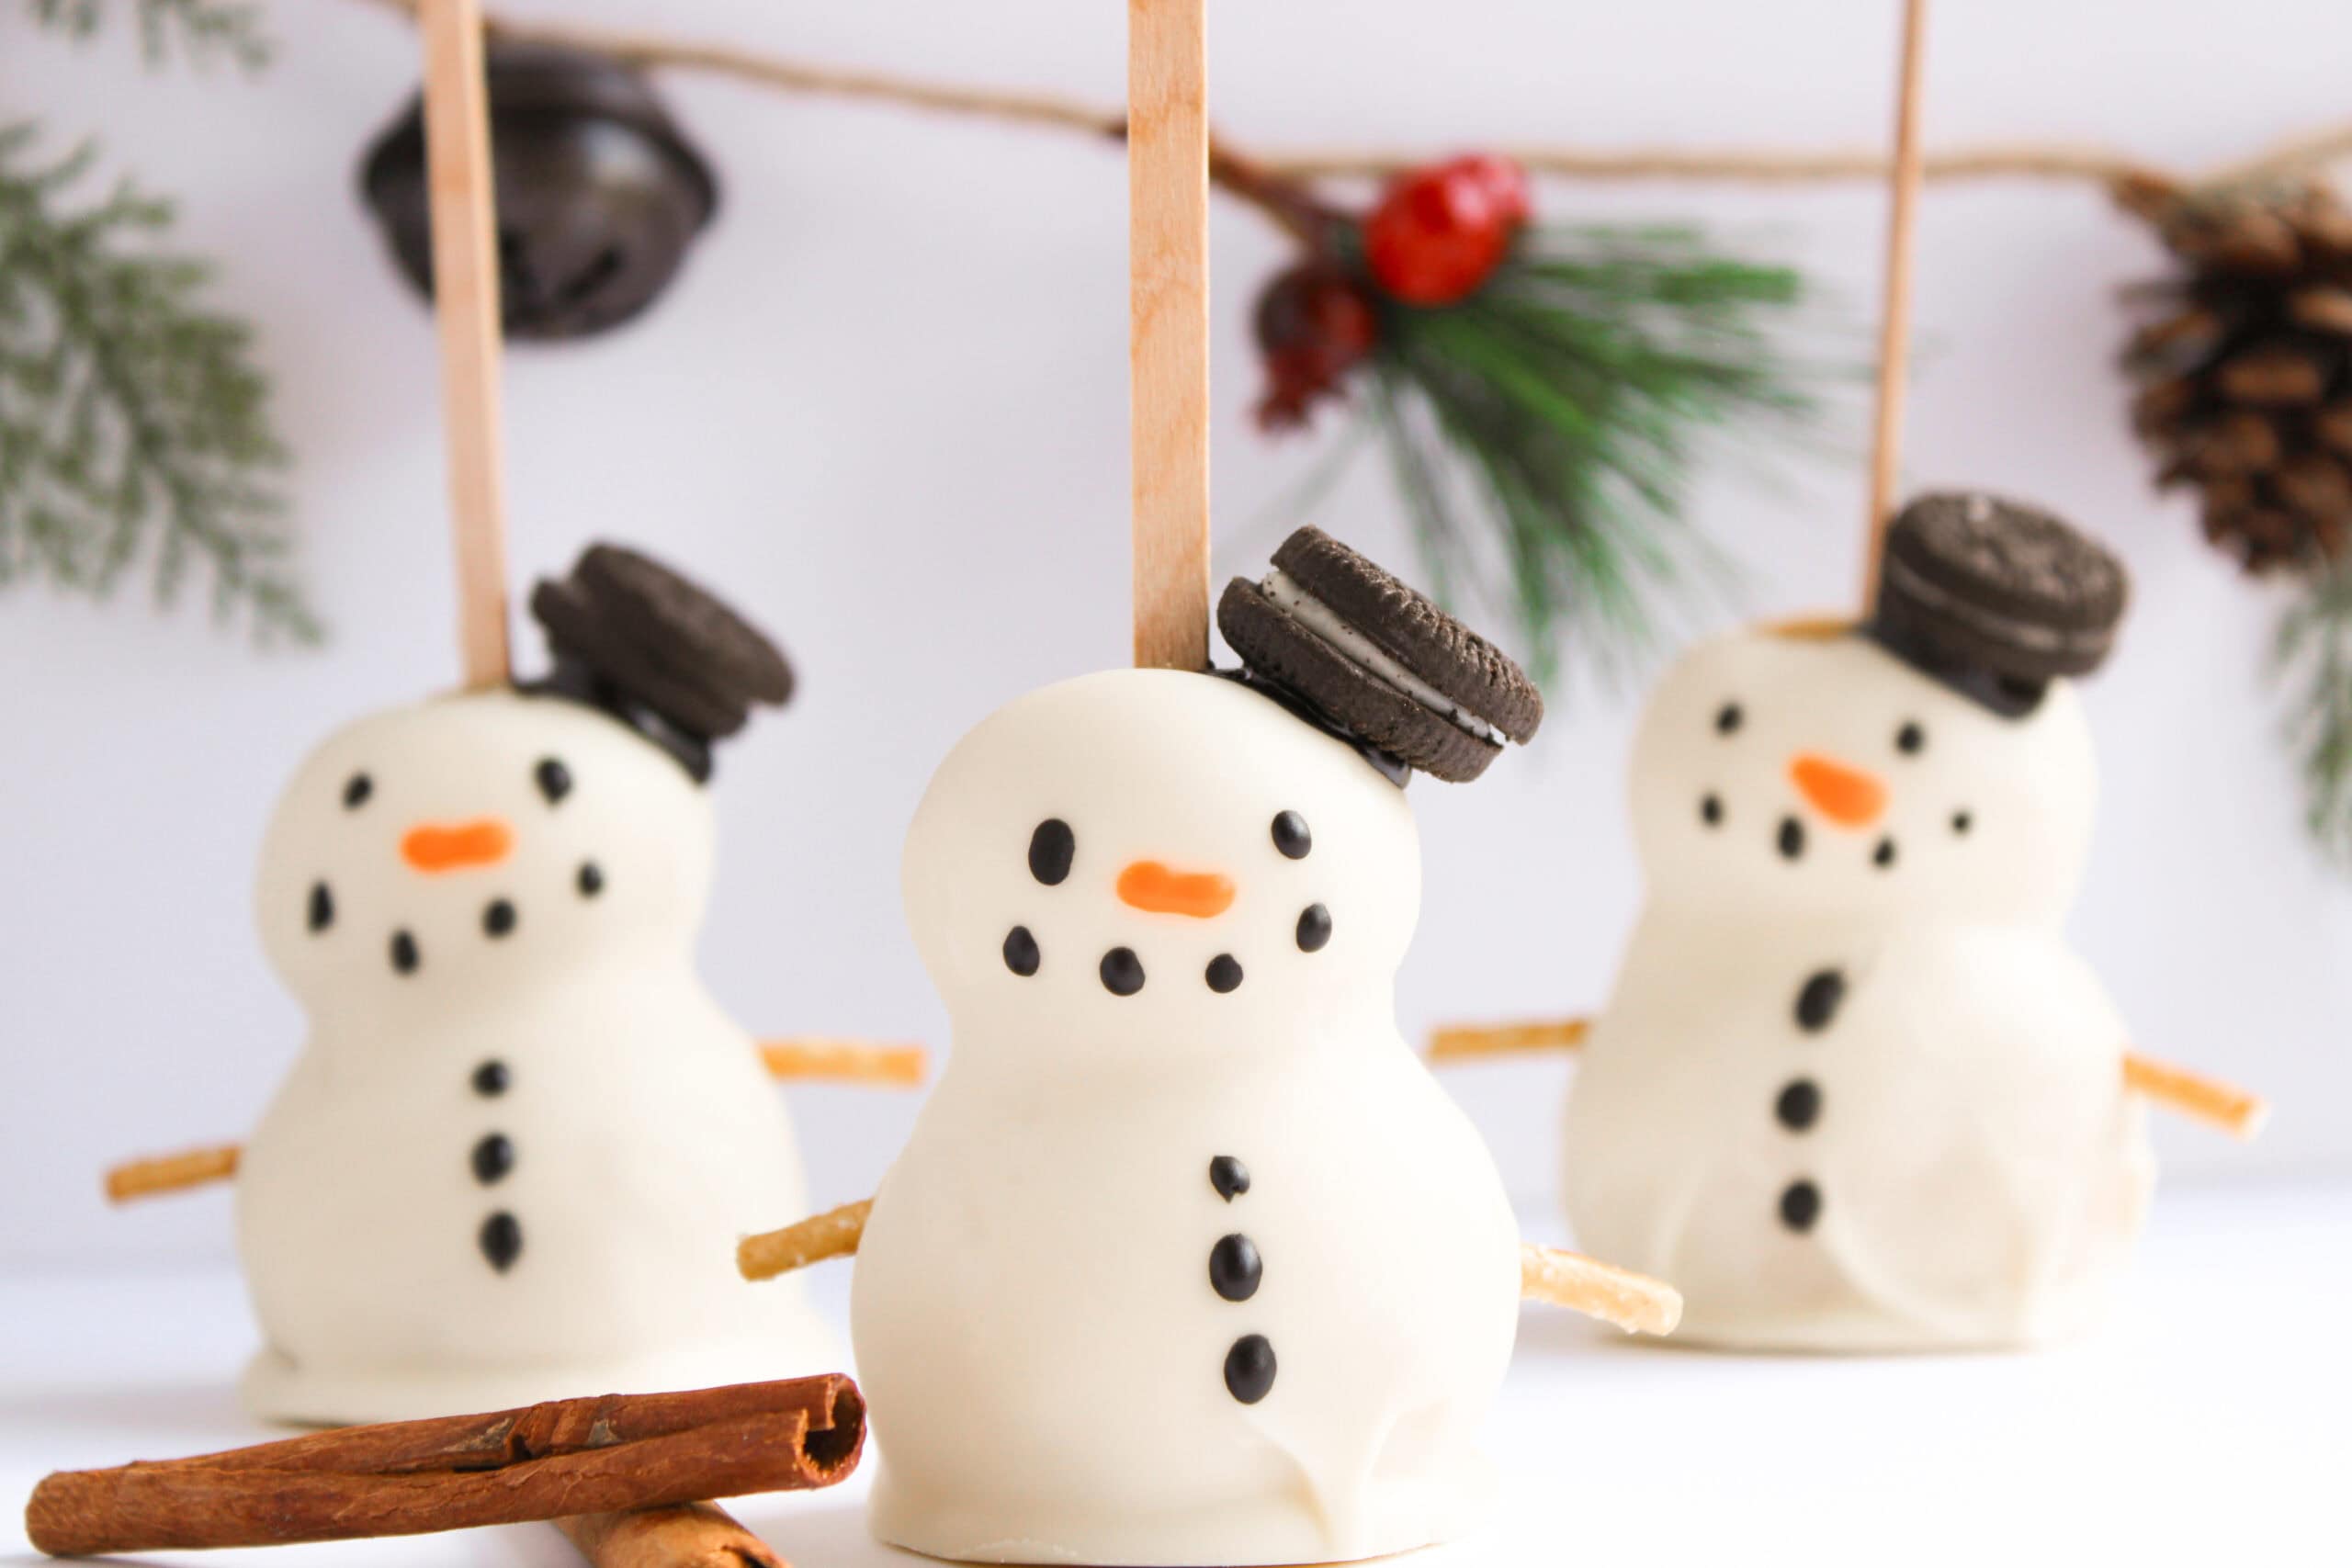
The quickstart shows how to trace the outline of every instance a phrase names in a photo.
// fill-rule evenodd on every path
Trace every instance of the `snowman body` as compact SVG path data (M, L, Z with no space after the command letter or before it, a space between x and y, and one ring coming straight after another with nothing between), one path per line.
M1582 1054L1566 1118L1566 1198L1580 1246L1673 1280L1686 1299L1681 1337L1737 1348L1889 1350L2028 1345L2069 1336L2094 1322L2139 1230L2154 1173L2141 1111L2124 1089L2125 1025L2060 928L2086 847L2096 788L2088 735L2071 686L2054 682L2032 712L2007 717L1974 704L1856 635L1824 639L1747 632L1695 649L1660 685L1636 741L1633 807L1650 890L1611 998Z
M245 1150L239 1175L238 1239L266 1344L245 1380L249 1404L272 1417L323 1422L394 1419L585 1394L697 1386L817 1371L826 1340L797 1293L751 1291L729 1266L734 1237L803 1192L790 1126L752 1042L707 996L690 962L711 863L712 817L701 791L669 756L605 714L560 699L501 692L447 698L368 718L331 739L300 770L268 833L258 889L265 946L310 1015L310 1039Z
M1457 1533L1474 1521L1487 1479L1470 1440L1501 1378L1516 1328L1517 1231L1498 1178L1474 1131L1408 1052L1394 1025L1391 987L1419 903L1418 848L1403 794L1348 747L1235 682L1181 671L1121 671L1066 682L1014 702L966 738L935 776L910 835L904 876L911 925L953 1018L955 1054L872 1207L853 1285L855 1348L881 1450L872 1522L881 1539L934 1555L977 1561L1163 1564L1311 1562L1400 1551Z

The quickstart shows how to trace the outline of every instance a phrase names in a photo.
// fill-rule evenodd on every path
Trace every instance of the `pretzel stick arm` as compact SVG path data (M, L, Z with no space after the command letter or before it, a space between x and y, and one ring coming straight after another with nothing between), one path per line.
M2144 1094L2170 1110L2228 1133L2242 1140L2251 1140L2259 1133L2268 1115L2268 1103L2256 1094L2186 1069L2135 1054L2126 1053L2122 1068L2127 1089Z
M107 1200L118 1204L143 1197L182 1190L232 1178L238 1169L241 1147L232 1145L192 1150L170 1156L128 1161L109 1168L104 1177Z
M1583 1017L1566 1020L1487 1026L1447 1026L1435 1031L1427 1058L1432 1062L1459 1061L1579 1047L1589 1033L1590 1021Z
M921 1044L891 1044L802 1035L763 1042L760 1048L763 1064L770 1076L782 1080L841 1082L887 1087L916 1087L922 1083L928 1070L927 1052Z
M829 1258L854 1254L858 1248L873 1200L860 1201L776 1231L747 1236L738 1244L738 1269L747 1280L764 1280Z
M1664 1282L1569 1251L1527 1244L1521 1247L1521 1298L1558 1305L1612 1325L1631 1333L1668 1335L1679 1322L1683 1303L1678 1292Z

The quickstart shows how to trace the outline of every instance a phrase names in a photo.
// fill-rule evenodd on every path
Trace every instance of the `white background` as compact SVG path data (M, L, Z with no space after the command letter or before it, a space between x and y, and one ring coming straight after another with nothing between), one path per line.
M981 714L1031 685L1123 660L1126 639L1125 175L1114 151L1066 133L982 126L677 79L666 90L722 172L725 208L671 299L609 340L513 355L507 386L515 581L560 568L591 537L634 540L723 585L796 655L806 694L721 757L723 862L703 952L714 988L752 1029L944 1037L897 908L898 838L933 762ZM354 195L358 150L413 85L411 35L374 6L313 0L271 6L283 58L262 83L140 75L124 39L81 54L0 15L0 118L39 115L58 145L96 131L115 167L184 197L186 243L223 262L219 299L261 323L316 599L335 630L324 652L258 657L189 604L159 618L135 584L101 608L17 590L0 613L0 1266L226 1258L230 1223L220 1194L106 1212L96 1177L116 1156L242 1135L293 1054L301 1026L250 937L249 877L268 803L301 752L343 720L448 683L455 672L432 338ZM2040 498L2118 545L2134 567L2138 603L2118 660L2088 691L2108 779L2099 838L2075 930L2149 1048L2265 1089L2279 1112L2256 1148L2168 1126L2162 1145L2180 1183L2344 1171L2352 1121L2352 886L2308 852L2259 670L2276 598L2246 588L2199 541L2185 502L2154 500L2124 423L2115 288L2159 265L2154 244L2087 187L2010 183L1931 191L1920 231L1922 364L1905 446L1908 484L1985 484ZM1450 149L1493 141L1861 146L1883 140L1894 31L1888 5L1293 0L1214 8L1216 118L1243 143ZM2112 144L2165 166L2228 159L2344 110L2352 14L2335 0L1976 2L1942 8L1930 49L1929 141L2050 140ZM1422 931L1398 987L1408 1034L1444 1018L1577 1011L1598 1003L1639 894L1622 826L1625 701L1563 690L1540 742L1470 788L1415 785L1430 866ZM842 6L758 0L573 0L571 14L751 42L820 60L1116 100L1123 78L1123 8L1105 0ZM1856 589L1862 465L1849 454L1768 489L1728 470L1705 486L1698 515L1749 565L1748 613L1843 605ZM1220 201L1215 218L1219 576L1251 569L1279 534L1266 509L1317 451L1254 435L1248 306L1283 250L1253 213ZM1876 192L1546 188L1549 215L1706 220L1756 249L1802 261L1867 322L1882 240ZM1537 1063L1456 1075L1525 1205L1545 1205L1564 1065ZM799 1100L820 1201L867 1192L912 1113L909 1097L828 1089ZM1370 460L1319 515L1381 559L1410 562L1399 511Z

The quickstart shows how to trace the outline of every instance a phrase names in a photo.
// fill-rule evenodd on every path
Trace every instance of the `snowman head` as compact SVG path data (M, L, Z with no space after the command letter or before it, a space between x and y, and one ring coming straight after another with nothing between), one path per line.
M304 762L280 802L265 840L257 897L265 951L308 1008L424 1010L492 1002L537 986L634 964L684 964L704 908L713 861L713 818L704 790L715 741L741 728L753 704L782 704L792 676L779 650L714 596L650 558L605 544L586 550L566 578L538 582L530 607L549 636L554 671L537 686L459 694L371 716L339 731Z
M1683 658L1660 684L1639 728L1632 784L1635 831L1655 901L1764 918L1811 916L2055 921L2069 905L2087 848L2097 788L2092 740L2070 677L2092 671L2107 655L2128 596L2121 566L2106 550L2045 512L1979 493L1941 493L1918 499L1889 525L1874 620L1858 628L1822 624L1748 631L1704 644Z
M957 1020L959 1043L992 1040L994 1050L1082 1051L1102 1067L1264 1048L1258 1024L1385 1005L1419 909L1418 836L1403 792L1350 747L1237 682L1182 671L1115 670L1068 681L1025 695L990 716L959 742L933 777L907 838L901 880L911 930L929 973Z
M956 1019L960 1057L981 1054L1001 1066L1126 1068L1259 1054L1274 1039L1317 1040L1391 1018L1393 981L1417 919L1420 884L1418 837L1402 785L1412 771L1470 778L1540 720L1541 703L1519 669L1408 588L1336 541L1309 528L1284 544L1267 580L1228 586L1218 623L1247 668L1239 674L1123 669L1058 683L1013 701L964 737L934 774L908 836L901 881L916 944Z
M1653 902L1762 917L1897 917L1915 911L1939 919L2056 919L2068 906L2088 845L2097 784L2091 739L2072 685L2053 682L2030 715L2007 717L1919 672L1859 633L1792 635L1766 628L1723 637L1690 650L1665 677L1645 712L1635 743L1631 784L1634 829Z
M256 893L264 948L289 988L311 1010L473 1005L615 964L686 963L705 902L713 860L713 818L707 795L672 756L607 714L561 698L502 690L447 697L366 717L334 735L303 762L280 800L266 836Z

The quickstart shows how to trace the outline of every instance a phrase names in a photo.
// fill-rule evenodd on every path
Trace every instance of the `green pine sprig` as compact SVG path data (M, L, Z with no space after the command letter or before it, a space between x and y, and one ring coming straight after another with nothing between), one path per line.
M1730 560L1686 515L1692 477L1702 457L1727 445L1753 448L1810 429L1825 372L1792 357L1784 344L1811 293L1795 270L1724 254L1692 228L1531 230L1479 292L1455 305L1423 309L1385 302L1368 397L1436 587L1452 598L1463 589L1513 618L1540 679L1567 658L1607 680L1645 662L1675 623L1731 583Z
M207 265L160 248L173 209L124 181L102 199L76 206L74 196L96 160L90 146L43 164L31 126L0 127L0 587L38 576L69 591L103 596L136 561L150 561L158 601L172 603L195 563L209 567L215 615L225 619L245 606L255 637L315 640L321 630L291 570L290 535L273 480L286 457L269 420L267 381L253 362L246 323L206 308Z
M2338 864L2352 868L2352 563L2335 567L2312 579L2308 594L2282 615L2275 642L2275 673L2290 688L2285 728L2288 744L2297 754L2304 783L2306 822L2314 840Z
M274 49L260 0L132 0L143 55L150 64L163 64L175 55L198 68L221 58L250 73L267 65ZM108 0L26 0L34 23L78 40L90 39L104 27L111 9Z

